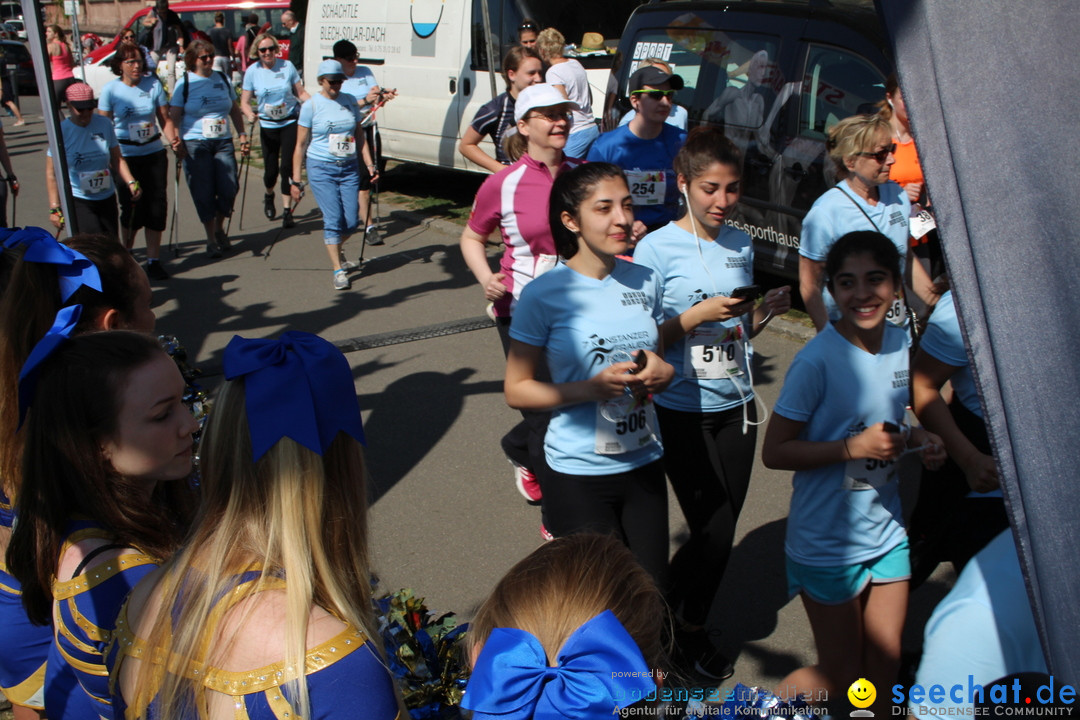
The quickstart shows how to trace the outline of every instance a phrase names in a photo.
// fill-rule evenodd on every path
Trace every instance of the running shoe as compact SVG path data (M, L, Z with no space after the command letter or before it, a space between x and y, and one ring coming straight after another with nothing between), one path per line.
M540 485L536 477L533 472L523 466L508 458L508 460L513 467L516 487L523 497L531 504L539 504L542 498L542 493Z
M716 648L711 637L719 635L718 631L709 632L703 629L689 630L679 628L675 630L675 660L677 665L687 677L707 685L714 685L731 677L734 673L734 667L730 660Z
M206 244L206 252L210 258L218 258L222 257L222 251L216 240L208 240Z
M544 541L551 541L556 538L548 531L543 523L541 523L540 528L540 535Z
M335 290L347 290L350 286L350 281L346 271L342 269L334 271L333 280L333 286Z
M384 241L377 231L376 225L368 225L365 232L367 236L365 240L368 245L375 246L380 246L384 244Z
M360 267L359 262L347 260L343 250L339 250L339 261L341 269L348 271L356 269Z
M264 196L264 212L268 220L273 220L276 213L274 201L274 193L269 193Z
M152 280L163 281L169 279L170 275L164 269L160 261L146 262L145 270L148 278Z
M295 222L293 218L293 214L291 209L286 208L283 213L282 226L287 229L295 226Z

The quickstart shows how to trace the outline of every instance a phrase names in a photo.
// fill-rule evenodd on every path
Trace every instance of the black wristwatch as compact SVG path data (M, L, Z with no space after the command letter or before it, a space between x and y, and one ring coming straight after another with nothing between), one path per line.
M303 191L305 187L305 183L302 181L295 181L290 178L290 184L298 188Z

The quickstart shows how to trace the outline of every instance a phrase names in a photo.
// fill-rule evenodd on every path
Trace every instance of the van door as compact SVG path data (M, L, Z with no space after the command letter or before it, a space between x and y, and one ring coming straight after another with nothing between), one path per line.
M383 144L383 155L397 159L449 166L454 164L462 110L461 101L463 86L472 84L462 77L466 70L467 0L414 0L408 3L397 0L369 4L387 8L386 39L363 46L358 43L360 63L369 58L385 63L372 68L381 86L400 90L398 96L379 111L377 117Z

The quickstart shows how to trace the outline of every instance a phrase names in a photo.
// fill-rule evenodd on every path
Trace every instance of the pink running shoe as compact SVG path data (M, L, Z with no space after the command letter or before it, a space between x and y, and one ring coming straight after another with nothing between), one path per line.
M548 531L543 523L541 523L540 528L540 534L543 540L547 541L551 541L556 538Z
M531 504L539 504L542 498L542 493L540 485L534 474L528 469L512 460L509 460L514 469L515 481L517 488L523 497Z

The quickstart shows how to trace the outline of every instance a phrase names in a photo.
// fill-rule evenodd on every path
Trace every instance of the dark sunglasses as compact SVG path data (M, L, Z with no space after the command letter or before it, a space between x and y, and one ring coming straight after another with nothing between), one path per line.
M518 29L519 31L526 30L536 30L537 26L532 23L522 23Z
M877 162L881 164L885 163L889 155L894 154L898 145L894 143L883 147L880 151L874 152L859 152L855 154L859 156L872 158Z
M197 56L197 59L202 61L205 63L212 63L214 59L214 56L209 54L206 54Z
M648 97L654 100L658 101L665 97L672 98L677 91L668 89L670 90L636 90L631 92L630 94Z
M326 81L331 85L340 85L343 83L343 79L333 79L327 78Z
M134 40L136 36L129 34L124 36L120 39L124 41L129 40Z
M272 45L267 47L262 47L258 48L258 53L269 53L274 52L278 49Z

